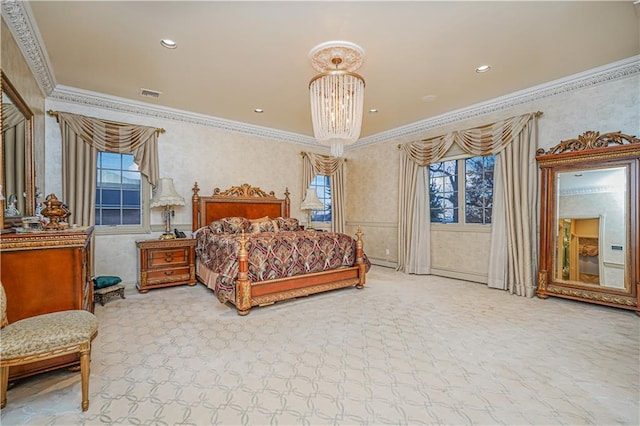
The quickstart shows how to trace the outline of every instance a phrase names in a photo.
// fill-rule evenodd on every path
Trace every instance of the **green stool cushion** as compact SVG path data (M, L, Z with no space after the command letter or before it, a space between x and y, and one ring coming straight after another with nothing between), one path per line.
M122 281L120 277L116 276L98 276L94 278L93 277L94 284L94 288L96 289L100 289L106 287L107 287L118 284Z

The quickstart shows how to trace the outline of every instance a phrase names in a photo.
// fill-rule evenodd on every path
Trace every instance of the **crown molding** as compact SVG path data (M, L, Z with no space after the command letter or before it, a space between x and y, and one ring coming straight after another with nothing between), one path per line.
M45 96L49 96L56 85L53 69L49 61L49 57L46 51L45 47L29 6L27 1L6 0L2 0L2 16L10 31L17 43L41 90Z
M2 0L2 16L7 24L45 96L58 100L156 118L195 124L287 142L318 147L317 143L313 137L190 112L106 95L57 85L45 47L27 1ZM640 73L640 54L633 57L567 77L470 106L359 139L355 144L344 148L348 151L405 137L414 136L433 129L512 108L526 103L628 77Z
M132 100L98 93L70 87L58 85L51 94L49 99L89 106L164 120L170 120L199 125L256 136L303 145L318 146L315 138L295 133L210 116Z
M400 127L359 139L358 142L345 150L357 148L389 141L404 137L417 135L426 131L511 108L538 100L624 78L640 73L640 54L632 57L590 70L513 93L481 103L416 122Z

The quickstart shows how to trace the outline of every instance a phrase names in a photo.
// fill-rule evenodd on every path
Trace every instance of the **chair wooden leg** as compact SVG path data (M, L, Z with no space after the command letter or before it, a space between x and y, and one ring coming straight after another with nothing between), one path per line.
M0 370L1 389L0 394L0 408L5 408L7 400L8 377L9 373L9 366L3 366Z
M80 359L81 369L82 398L82 411L87 411L89 406L89 400L88 395L89 387L90 365L90 348L81 351Z

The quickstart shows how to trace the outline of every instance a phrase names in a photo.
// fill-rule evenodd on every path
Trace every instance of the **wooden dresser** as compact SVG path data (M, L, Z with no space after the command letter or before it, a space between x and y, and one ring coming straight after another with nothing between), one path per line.
M93 271L91 247L93 227L85 227L66 231L53 231L17 234L1 234L0 239L0 278L5 289L7 298L7 313L9 324L24 318L47 313L75 309L94 310L92 275ZM79 356L67 356L10 368L10 379L16 379L59 368L79 364Z

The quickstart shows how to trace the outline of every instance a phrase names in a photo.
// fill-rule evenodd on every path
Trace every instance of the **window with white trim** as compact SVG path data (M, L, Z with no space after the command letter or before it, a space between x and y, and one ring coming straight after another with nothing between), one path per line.
M444 161L429 165L429 186L431 223L462 224L491 224L493 201L493 190L495 155Z
M142 231L147 225L145 204L143 200L148 197L147 180L139 171L132 154L105 152L99 152L97 160L95 222L98 228L116 227L122 230Z

